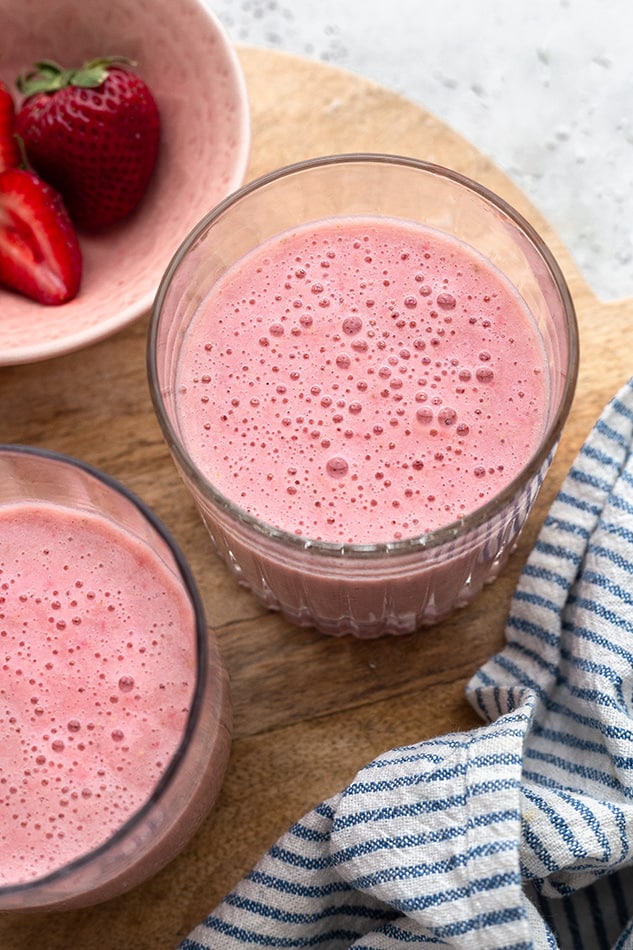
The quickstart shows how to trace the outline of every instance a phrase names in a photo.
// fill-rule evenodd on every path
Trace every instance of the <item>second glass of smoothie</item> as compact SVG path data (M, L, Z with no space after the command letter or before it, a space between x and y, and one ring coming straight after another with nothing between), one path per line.
M446 618L495 578L515 545L551 461L573 395L577 370L577 328L569 292L554 258L530 225L497 196L453 171L411 159L377 154L320 158L276 171L239 191L205 217L177 252L158 291L150 331L148 362L153 401L172 455L198 506L218 553L262 602L300 625L313 625L325 633L369 637L405 633Z
M0 639L3 659L0 680L2 759L0 797L3 819L0 834L0 912L60 910L86 906L120 895L158 872L194 834L219 793L229 756L231 719L228 680L213 632L209 631L197 587L180 550L153 513L123 486L78 460L27 446L0 445Z

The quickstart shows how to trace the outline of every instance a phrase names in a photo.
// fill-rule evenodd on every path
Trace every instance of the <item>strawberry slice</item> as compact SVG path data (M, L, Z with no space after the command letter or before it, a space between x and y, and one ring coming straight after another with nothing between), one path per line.
M59 194L32 172L19 168L10 168L0 173L0 283L27 296L40 303L55 305L64 303L76 296L81 281L82 261L80 246L72 223Z
M18 144L14 131L15 108L13 99L7 85L0 80L0 172L8 168L17 167L21 160Z

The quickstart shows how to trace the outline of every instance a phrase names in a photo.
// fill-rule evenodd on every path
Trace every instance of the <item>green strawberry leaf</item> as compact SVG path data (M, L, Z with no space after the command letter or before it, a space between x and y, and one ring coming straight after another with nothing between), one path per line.
M133 66L133 62L126 57L118 56L111 56L92 60L75 69L65 69L55 62L48 60L44 60L37 62L32 70L18 76L16 83L18 90L26 97L39 93L52 93L69 86L84 88L97 88L105 81L109 68L113 65L120 65Z

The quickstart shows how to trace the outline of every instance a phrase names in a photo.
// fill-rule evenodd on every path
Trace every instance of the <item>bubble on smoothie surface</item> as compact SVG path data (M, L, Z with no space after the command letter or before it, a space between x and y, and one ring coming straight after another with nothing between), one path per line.
M61 508L29 503L0 506L0 641L2 648L0 707L3 723L3 764L0 779L1 851L0 884L22 883L51 872L104 842L116 829L144 804L180 743L194 687L191 607L173 575L146 547L95 516L80 517Z
M340 457L329 458L326 464L326 472L334 478L342 478L349 472L349 466L346 460Z
M533 320L513 288L475 252L445 235L390 220L350 217L296 229L277 244L273 240L243 259L199 308L183 344L177 379L183 390L178 407L189 451L221 492L245 510L268 523L305 538L345 543L383 541L413 536L460 518L495 495L520 469L539 441L548 398L548 380L542 342ZM208 400L208 379L214 380L214 399Z

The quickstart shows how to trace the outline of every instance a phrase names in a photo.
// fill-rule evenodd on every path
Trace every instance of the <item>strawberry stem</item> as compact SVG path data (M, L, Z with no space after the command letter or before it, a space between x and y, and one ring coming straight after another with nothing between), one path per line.
M39 93L52 93L69 86L84 88L97 88L105 81L109 68L114 65L134 66L133 62L124 56L112 56L91 60L85 63L80 67L66 70L54 61L44 60L37 62L32 70L18 76L16 83L18 90L26 97Z

